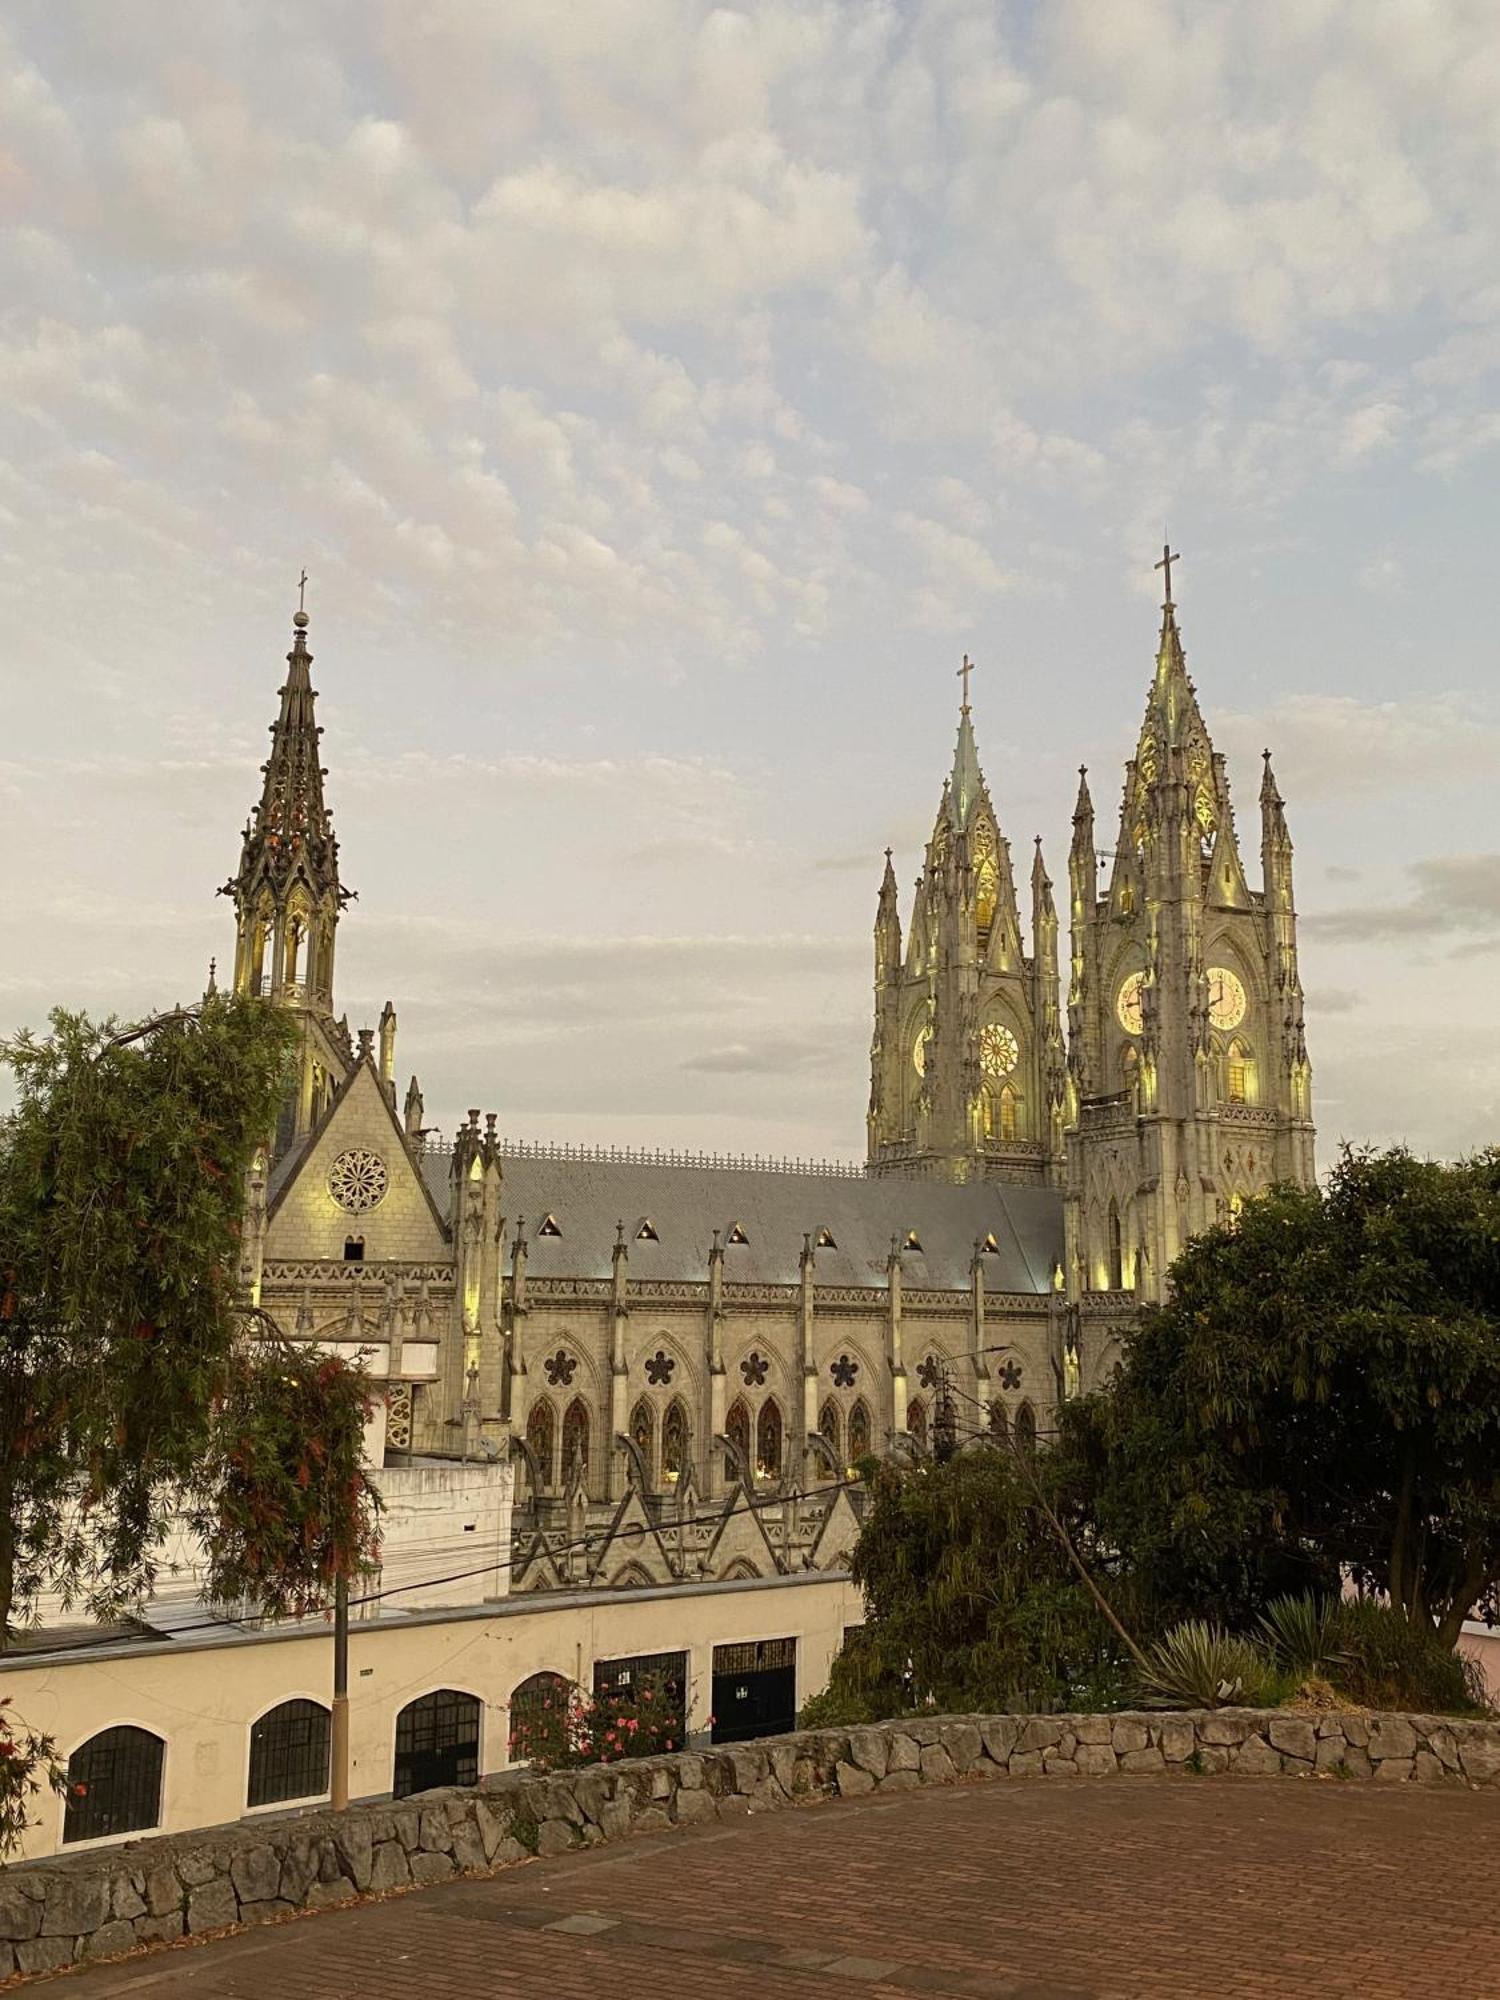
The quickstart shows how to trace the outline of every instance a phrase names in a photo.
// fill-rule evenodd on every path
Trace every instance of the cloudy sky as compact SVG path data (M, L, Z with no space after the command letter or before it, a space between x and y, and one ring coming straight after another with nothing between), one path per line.
M0 613L8 642L0 782L4 1028L64 1003L127 1015L193 991L232 940L225 902L305 563L329 785L357 902L341 928L339 999L357 1026L391 995L432 1116L495 1107L510 1134L850 1154L862 1150L873 901L885 844L910 882L952 748L960 654L971 652L982 759L1018 856L1038 831L1060 879L1079 761L1109 813L1141 713L1156 634L1154 559L1170 523L1188 656L1255 848L1256 753L1270 742L1295 833L1318 1119L1324 1133L1453 1151L1500 1138L1500 704L1495 691L1497 477L1500 473L1500 19L1491 0L768 0L717 6L679 0L8 0L0 47Z

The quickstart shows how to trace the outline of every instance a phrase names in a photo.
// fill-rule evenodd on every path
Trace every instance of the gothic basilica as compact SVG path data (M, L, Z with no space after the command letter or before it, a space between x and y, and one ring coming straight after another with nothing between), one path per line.
M374 1458L515 1457L519 1475L514 1590L782 1573L840 1563L857 1527L845 1469L870 1452L923 1451L941 1402L957 1431L1045 1432L1056 1402L1107 1377L1136 1302L1157 1299L1182 1244L1274 1179L1311 1180L1314 1136L1296 941L1290 838L1268 752L1260 782L1260 883L1250 885L1229 787L1187 674L1166 560L1167 589L1153 675L1111 848L1100 847L1086 773L1080 777L1068 863L1066 1007L1054 889L1037 843L1025 930L1010 847L982 771L965 675L955 751L905 926L889 852L874 927L874 1008L866 1165L797 1166L517 1143L477 1108L449 1139L425 1129L418 1081L397 1089L395 1007L352 1036L335 1000L335 937L348 900L326 799L305 613L299 610L264 779L233 879L236 987L265 993L293 1013L302 1032L295 1085L250 1185L244 1280L284 1329L364 1357L382 1392Z

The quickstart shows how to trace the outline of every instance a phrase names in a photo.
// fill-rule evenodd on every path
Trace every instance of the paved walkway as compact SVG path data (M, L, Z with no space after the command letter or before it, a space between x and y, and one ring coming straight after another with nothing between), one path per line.
M1332 2000L1492 1999L1500 1990L1500 1799L1475 1792L1290 1781L1139 1779L997 1782L791 1810L594 1850L78 1974L44 1990L76 2000L473 2000L487 1995L567 2000L828 2000L828 1996L968 1996L968 2000Z

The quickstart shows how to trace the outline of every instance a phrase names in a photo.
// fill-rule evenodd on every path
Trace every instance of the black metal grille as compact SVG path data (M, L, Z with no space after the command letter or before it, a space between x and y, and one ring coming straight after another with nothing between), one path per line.
M713 1655L713 1674L718 1675L744 1674L767 1670L796 1667L796 1641L793 1637L740 1644L714 1646Z
M397 1718L393 1794L396 1798L439 1787L473 1785L478 1781L481 1709L478 1697L444 1688L416 1700L400 1711Z
M97 1734L73 1753L68 1766L68 1790L63 1836L64 1843L94 1839L153 1827L159 1822L165 1743L156 1735L131 1725L122 1725Z
M300 1699L283 1703L260 1718L251 1729L248 1805L254 1807L275 1802L319 1796L328 1789L330 1714L326 1708L312 1700Z

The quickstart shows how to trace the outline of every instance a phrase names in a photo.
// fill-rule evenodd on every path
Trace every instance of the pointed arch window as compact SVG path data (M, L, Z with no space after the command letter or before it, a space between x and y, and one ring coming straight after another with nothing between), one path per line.
M642 1396L635 1406L630 1419L629 1434L635 1444L645 1466L648 1484L655 1485L655 1414L649 1401Z
M1125 1042L1120 1053L1120 1065L1123 1087L1127 1090L1133 1090L1139 1080L1139 1052L1134 1042Z
M665 1482L674 1485L680 1481L688 1469L690 1456L690 1430L687 1409L680 1399L674 1399L665 1414L662 1429L662 1477Z
M1107 1224L1108 1228L1109 1283L1108 1290L1117 1291L1124 1289L1122 1224L1117 1203L1112 1199L1109 1205Z
M848 1463L852 1466L858 1464L861 1459L869 1456L872 1449L872 1422L868 1405L861 1397L854 1404L849 1414L847 1432Z
M925 1450L928 1442L928 1416L926 1407L922 1399L918 1398L909 1402L907 1412L907 1431L921 1449Z
M1035 1412L1029 1402L1023 1402L1015 1415L1014 1434L1017 1446L1029 1456L1035 1452L1037 1431Z
M1015 1142L1020 1135L1021 1100L1013 1084L1007 1081L996 1087L992 1084L984 1091L984 1135L986 1139L1006 1143Z
M527 1441L536 1458L544 1488L550 1488L555 1482L554 1466L555 1414L551 1402L544 1397L534 1403L528 1415L526 1431Z
M831 1446L839 1462L843 1464L842 1441L842 1422L841 1413L836 1402L831 1397L823 1405L818 1418L818 1430Z
M576 1468L581 1478L586 1480L589 1456L591 1422L588 1407L582 1397L575 1397L565 1413L562 1429L562 1467L564 1479L570 1481Z
M762 1404L757 1418L755 1468L758 1478L778 1481L782 1477L784 1454L784 1437L782 1416L779 1405L774 1397L768 1397Z
M996 1397L990 1400L987 1413L989 1428L992 1436L1002 1441L1008 1440L1010 1432L1010 1425L1008 1409L1003 1399Z
M754 1468L751 1456L751 1420L749 1407L741 1397L730 1408L725 1421L725 1435L737 1452L739 1463L734 1469L734 1476L753 1476Z

